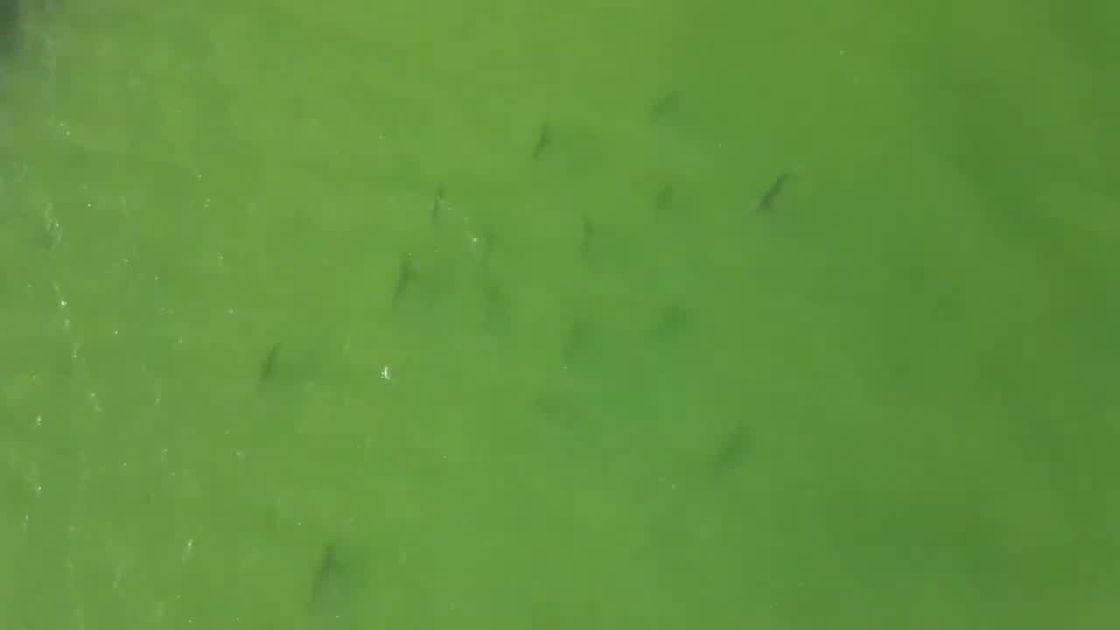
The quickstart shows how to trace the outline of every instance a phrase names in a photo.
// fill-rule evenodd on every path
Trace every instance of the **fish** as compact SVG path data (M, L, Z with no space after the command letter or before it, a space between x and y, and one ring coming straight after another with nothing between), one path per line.
M328 543L323 550L312 581L308 607L314 613L322 608L325 600L334 587L334 583L338 580L340 567L338 562L336 545Z
M441 214L442 214L444 195L444 188L440 186L436 189L430 214L430 218L433 225L438 223Z
M485 223L482 227L481 233L478 238L478 244L481 257L484 263L491 258L494 250L496 237L494 232L493 227L490 223Z
M779 194L781 193L786 182L791 176L789 173L783 173L778 176L774 182L762 196L759 201L756 210L761 211L770 210Z
M655 205L656 210L660 212L665 212L671 210L674 204L675 190L671 184L666 184L660 188L656 196Z
M650 117L654 120L658 120L676 114L680 108L681 92L678 90L674 90L667 93L655 101L650 108Z
M588 320L581 318L572 323L565 339L562 361L565 368L584 362L591 358L595 333L591 324Z
M535 145L532 156L534 160L538 160L547 148L551 145L552 135L551 128L548 123L544 123L541 127L536 145Z
M580 252L585 258L591 255L592 251L595 232L595 226L585 215L582 220L582 238L580 246Z
M658 339L669 339L678 335L689 327L692 321L692 314L686 309L677 305L669 305L661 309L656 323L653 329L653 336Z
M504 333L509 330L511 317L510 310L510 302L508 296L497 285L490 285L485 292L485 305L483 319L483 329L492 334Z
M265 382L271 380L275 372L278 359L278 355L281 344L277 342L270 346L261 365L259 373L259 377L258 381L263 384Z
M392 302L394 306L399 302L409 289L416 276L415 270L411 261L411 257L406 253L402 258L398 271L396 284L393 295Z
M20 14L21 4L20 0L0 0L0 55L10 55L16 52L19 47L20 31Z
M725 470L737 467L746 457L751 447L751 439L745 427L739 425L726 435L715 455L713 463L718 470Z

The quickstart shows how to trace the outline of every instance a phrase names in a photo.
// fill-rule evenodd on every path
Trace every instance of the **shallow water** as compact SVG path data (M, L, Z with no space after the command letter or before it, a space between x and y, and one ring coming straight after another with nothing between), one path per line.
M97 4L28 2L0 68L0 627L9 628L997 628L1113 627L1120 505L1110 493L1120 400L1111 382L1118 366L1118 199L1117 88L1109 73L1120 55L1104 25L1120 16L1104 2L1071 8L1039 2L757 5L721 1L626 3L425 2L283 1L235 8L215 0L165 5L109 0Z

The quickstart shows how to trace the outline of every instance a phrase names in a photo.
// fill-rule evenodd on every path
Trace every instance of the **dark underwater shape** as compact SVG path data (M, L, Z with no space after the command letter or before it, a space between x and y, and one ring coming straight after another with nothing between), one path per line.
M321 612L337 594L341 573L337 549L334 544L326 544L321 555L313 578L308 605L309 610L313 613Z
M268 350L264 359L262 362L259 374L259 382L263 383L271 379L274 374L278 358L278 354L280 347L280 343L274 343Z
M478 245L482 261L485 262L491 258L494 250L496 237L492 225L486 222L482 227Z
M534 148L532 156L534 160L538 160L547 148L551 145L552 135L551 128L548 123L543 123L539 133L537 142Z
M364 553L353 547L332 542L324 544L312 576L307 604L308 612L313 615L338 618L365 595L369 580L368 561Z
M672 184L666 184L660 188L657 194L655 202L655 207L658 212L667 212L673 208L675 197L675 190Z
M667 93L655 101L650 108L650 117L654 120L659 120L676 114L680 110L681 92L676 89Z
M595 332L591 323L585 319L577 319L569 329L565 342L563 356L563 363L565 367L584 362L591 358L593 353Z
M751 446L751 438L744 426L738 426L724 437L716 454L713 462L718 470L727 470L736 467L742 463L749 453Z
M782 191L786 182L790 177L790 173L781 173L767 191L763 195L758 202L757 210L761 211L770 210L776 199Z
M439 223L438 222L442 213L444 196L444 188L441 186L436 189L433 203L430 215L430 219L433 224Z
M509 299L505 292L496 286L490 286L486 288L485 301L485 307L483 319L483 329L490 334L503 334L509 330L511 322L511 308Z
M11 56L18 48L20 29L20 0L0 0L0 56Z
M398 269L397 280L392 300L394 306L399 302L408 291L412 283L415 281L416 273L409 255L405 254L402 258Z
M580 247L581 254L586 258L592 254L595 232L595 226L585 215L582 220L582 237Z
M652 332L653 336L658 339L669 339L677 336L690 327L692 323L692 316L690 312L681 306L675 305L670 305L661 309Z

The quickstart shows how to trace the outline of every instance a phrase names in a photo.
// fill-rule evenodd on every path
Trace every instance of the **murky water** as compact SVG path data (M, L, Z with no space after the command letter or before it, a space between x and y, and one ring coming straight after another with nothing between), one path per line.
M1105 628L1116 624L1117 502L1110 493L1120 400L1111 381L1120 366L1118 276L1117 89L1109 77L1120 50L1101 25L1120 16L1106 3L1072 9L1035 2L756 5L716 0L641 3L399 2L105 3L22 2L18 23L0 29L0 611L2 628Z

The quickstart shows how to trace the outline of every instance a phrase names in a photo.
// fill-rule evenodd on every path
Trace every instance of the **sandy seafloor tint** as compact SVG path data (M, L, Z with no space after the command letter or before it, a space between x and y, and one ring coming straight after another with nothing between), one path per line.
M0 39L0 629L23 630L170 628L740 629L1098 629L1120 625L1119 393L1120 355L1120 120L1116 2L841 2L414 0L37 2Z

